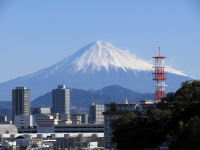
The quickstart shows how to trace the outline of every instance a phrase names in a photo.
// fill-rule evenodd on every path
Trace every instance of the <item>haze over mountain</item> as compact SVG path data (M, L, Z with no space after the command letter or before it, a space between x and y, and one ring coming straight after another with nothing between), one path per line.
M11 90L17 86L27 86L31 91L31 95L32 99L47 93L48 92L57 87L58 84L65 84L69 87L85 89L98 89L106 86L113 85L119 85L130 89L134 91L145 93L146 92L153 92L152 70L153 72L152 64L132 54L128 51L125 51L115 47L111 44L107 42L97 41L86 46L74 54L68 57L62 61L54 65L47 68L34 73L5 82L0 84L0 96L1 100L11 100ZM167 77L168 79L167 84L168 86L167 91L174 91L179 88L181 83L186 80L190 80L191 78L181 72L167 66Z

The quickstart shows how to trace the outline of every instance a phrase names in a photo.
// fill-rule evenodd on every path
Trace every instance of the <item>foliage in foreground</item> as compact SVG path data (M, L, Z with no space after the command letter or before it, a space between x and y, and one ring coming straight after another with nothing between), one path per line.
M113 133L113 142L117 142L118 149L126 149L132 147L137 150L141 150L147 148L154 148L165 142L170 143L170 149L175 150L189 150L200 150L200 81L187 81L182 83L182 87L175 93L169 93L161 102L156 105L156 109L152 110L147 113L147 117L143 117L134 113L130 113L117 120L112 123Z

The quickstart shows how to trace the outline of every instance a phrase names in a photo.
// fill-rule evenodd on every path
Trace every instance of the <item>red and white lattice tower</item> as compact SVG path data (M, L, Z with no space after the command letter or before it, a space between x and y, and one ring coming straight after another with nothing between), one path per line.
M155 60L155 64L154 69L155 67L155 72L153 74L153 79L155 82L155 98L156 102L157 102L163 98L164 96L165 98L165 89L166 85L165 84L165 80L167 80L166 75L164 64L164 59L167 57L161 56L160 55L160 47L158 47L159 49L159 56L153 57Z

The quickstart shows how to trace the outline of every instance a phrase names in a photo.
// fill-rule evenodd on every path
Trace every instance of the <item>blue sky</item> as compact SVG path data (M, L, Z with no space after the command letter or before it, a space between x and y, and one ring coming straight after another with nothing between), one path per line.
M200 0L169 0L165 1L159 0L140 0L136 1L132 0L75 0L71 1L63 0L12 0L0 0L0 82L2 82L37 71L56 63L67 57L86 45L97 40L107 41L119 48L128 49L134 54L146 60L151 60L153 56L157 54L157 47L161 46L161 54L167 56L166 64L187 74L196 77L200 79Z

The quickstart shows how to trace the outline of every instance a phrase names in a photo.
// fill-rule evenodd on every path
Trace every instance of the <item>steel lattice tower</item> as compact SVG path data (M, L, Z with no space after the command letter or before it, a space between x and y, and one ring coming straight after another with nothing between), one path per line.
M164 61L164 59L167 57L161 56L160 55L160 47L158 47L159 49L159 56L153 57L155 60L155 64L154 69L155 67L155 72L153 74L153 79L155 82L155 86L154 84L155 90L155 98L156 102L160 100L164 97L165 97L165 89L166 85L165 84L165 80L167 80L166 75L167 73L165 72Z

